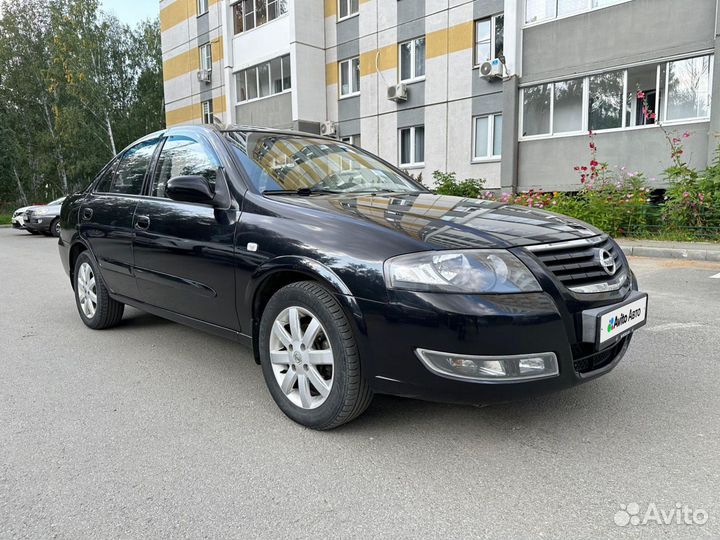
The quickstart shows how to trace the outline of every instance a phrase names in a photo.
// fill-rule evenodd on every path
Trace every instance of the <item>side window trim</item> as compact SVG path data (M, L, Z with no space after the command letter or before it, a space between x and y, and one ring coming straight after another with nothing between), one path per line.
M144 179L141 195L150 197L150 191L153 185L161 153L169 137L164 134L159 140Z
M97 176L93 182L91 192L99 194L110 194L111 192L104 191L100 191L98 188L104 177L106 173L110 172L111 176L110 185L112 185L117 166L120 162L125 152L119 154L112 159L109 164L105 166Z

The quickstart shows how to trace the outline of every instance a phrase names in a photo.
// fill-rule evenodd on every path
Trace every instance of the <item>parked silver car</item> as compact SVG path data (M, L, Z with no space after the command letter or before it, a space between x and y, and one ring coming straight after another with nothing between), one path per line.
M46 205L32 206L19 209L15 211L12 221L15 228L24 229L33 234L44 234L59 237L59 222L61 207L65 197L63 197L50 202Z

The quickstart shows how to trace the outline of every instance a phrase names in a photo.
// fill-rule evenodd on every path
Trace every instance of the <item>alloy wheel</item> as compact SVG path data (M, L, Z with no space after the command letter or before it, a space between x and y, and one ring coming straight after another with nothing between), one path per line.
M92 319L96 313L97 307L97 292L96 281L92 267L87 262L83 262L78 270L77 285L77 291L79 303L83 313L88 319Z
M271 366L277 382L285 396L295 405L304 409L315 409L325 402L332 388L334 371L334 358L332 349L325 329L316 316L306 309L296 306L292 306L283 310L276 318L272 327L269 346Z

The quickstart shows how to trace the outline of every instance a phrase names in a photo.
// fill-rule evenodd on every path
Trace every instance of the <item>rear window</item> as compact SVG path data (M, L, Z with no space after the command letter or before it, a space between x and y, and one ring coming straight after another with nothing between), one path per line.
M137 195L141 193L146 172L158 143L157 139L140 143L126 151L118 165L108 169L99 182L96 191L121 194Z

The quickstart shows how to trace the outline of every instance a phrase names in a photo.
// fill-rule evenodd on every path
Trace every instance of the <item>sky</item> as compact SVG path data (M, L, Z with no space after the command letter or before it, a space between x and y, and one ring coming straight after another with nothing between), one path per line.
M156 18L159 14L159 0L101 0L102 9L115 15L123 22L133 25L142 20L148 18Z

